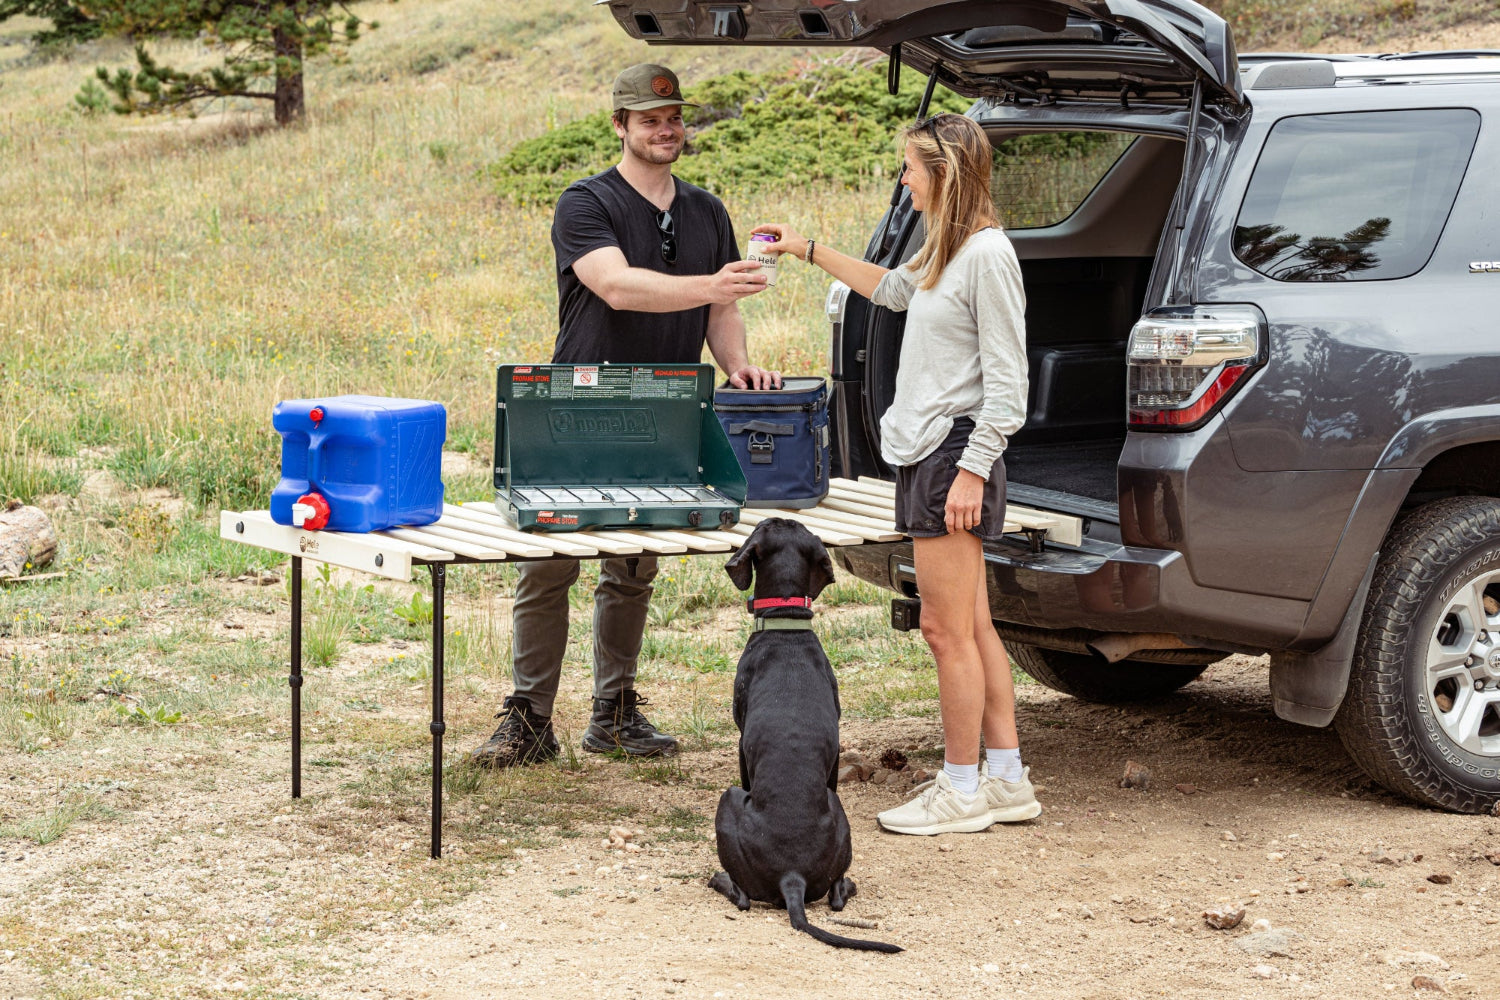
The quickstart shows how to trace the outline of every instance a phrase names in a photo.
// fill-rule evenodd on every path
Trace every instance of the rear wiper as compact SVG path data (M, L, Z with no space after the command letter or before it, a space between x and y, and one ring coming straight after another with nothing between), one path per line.
M1185 304L1179 301L1178 288L1183 255L1183 238L1189 198L1189 186L1194 175L1193 168L1199 143L1197 134L1202 111L1203 86L1201 77L1195 77L1183 161L1183 169L1176 200L1173 207L1172 226L1174 237L1172 264L1168 279L1167 292L1171 304Z

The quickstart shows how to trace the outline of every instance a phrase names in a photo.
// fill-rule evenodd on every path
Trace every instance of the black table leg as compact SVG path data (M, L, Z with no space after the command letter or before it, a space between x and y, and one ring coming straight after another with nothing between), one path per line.
M291 671L288 679L291 690L292 770L292 798L301 798L301 724L302 650L301 632L302 620L302 557L291 556Z
M432 579L432 721L430 725L433 741L431 810L431 837L430 856L435 859L441 857L441 831L443 780L442 763L442 744L444 729L444 630L445 564L435 562L429 566Z

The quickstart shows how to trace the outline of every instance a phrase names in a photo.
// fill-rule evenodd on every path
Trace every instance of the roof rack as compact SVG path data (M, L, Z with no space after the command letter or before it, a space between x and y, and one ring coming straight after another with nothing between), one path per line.
M1492 77L1500 74L1500 50L1446 50L1441 52L1353 55L1327 55L1300 53L1255 53L1239 56L1245 90L1254 91L1332 87L1342 81L1372 84L1426 80L1441 81Z
M1382 54L1370 57L1381 60L1439 59L1500 57L1500 49L1462 49L1458 50L1437 50Z

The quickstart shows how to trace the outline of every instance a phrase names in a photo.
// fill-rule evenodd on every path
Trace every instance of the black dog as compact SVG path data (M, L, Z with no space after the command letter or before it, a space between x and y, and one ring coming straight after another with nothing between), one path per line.
M715 820L718 856L725 870L714 875L709 884L745 911L752 899L786 907L793 927L833 946L894 953L904 950L892 944L841 937L808 923L804 904L827 895L831 910L839 911L856 891L855 883L844 876L852 860L850 828L837 794L839 700L835 675L811 625L811 600L834 580L832 562L822 544L801 523L774 517L761 522L725 569L740 591L748 589L754 574L755 597L750 604L758 622L737 665L732 711L741 735L739 746L741 785L724 791Z

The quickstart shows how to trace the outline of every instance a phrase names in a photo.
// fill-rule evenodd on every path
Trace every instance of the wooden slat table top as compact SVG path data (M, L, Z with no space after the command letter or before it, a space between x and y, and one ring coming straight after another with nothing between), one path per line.
M642 553L658 555L724 553L739 547L758 522L775 516L801 521L829 547L900 541L905 536L894 527L894 483L863 477L859 480L833 479L829 496L816 506L801 509L743 508L739 524L724 530L674 530L643 527L559 533L523 532L510 525L491 501L445 504L441 518L432 524L364 534L305 530L273 523L267 511L221 512L221 538L409 581L413 565L445 561L493 562L547 558L595 558ZM1045 531L1049 540L1076 546L1081 538L1081 522L1077 518L1010 505L1006 513L1006 532Z

